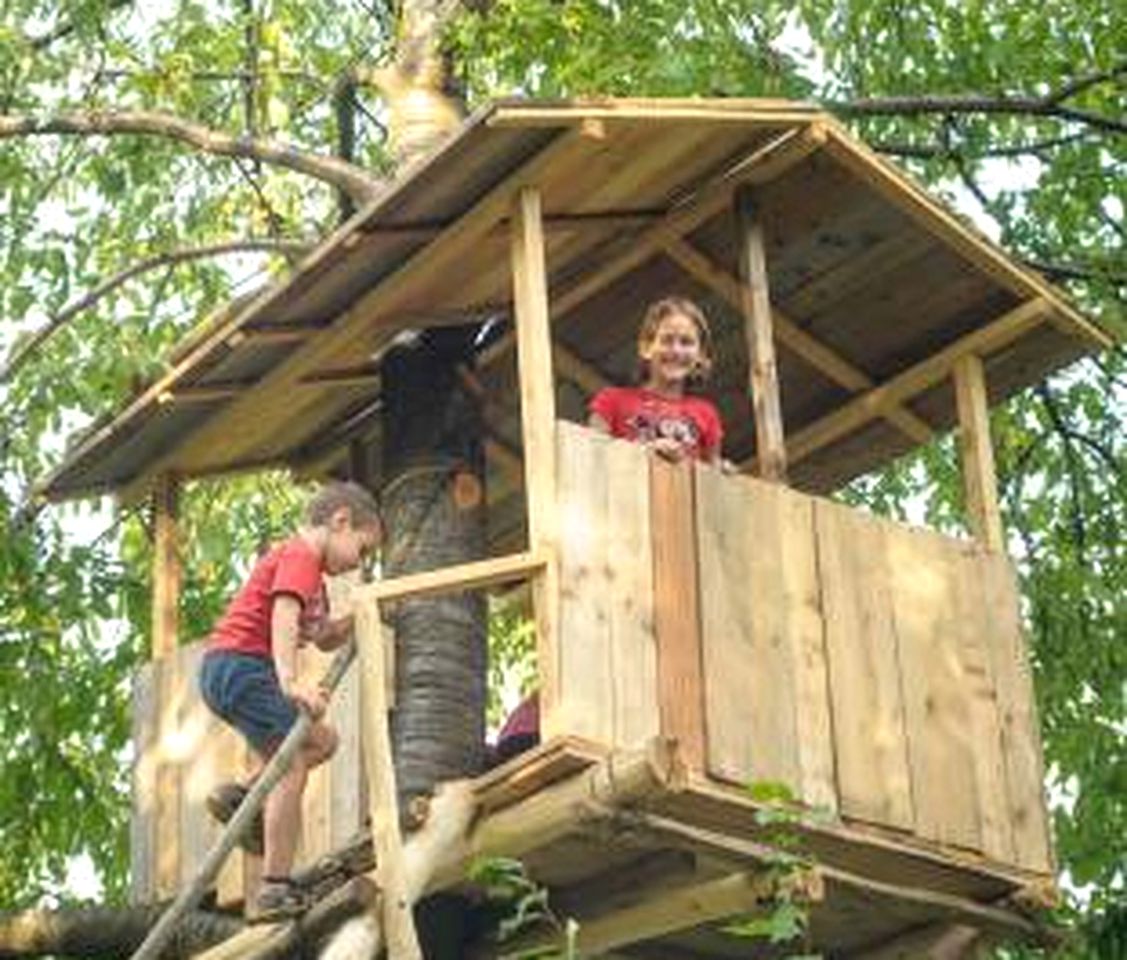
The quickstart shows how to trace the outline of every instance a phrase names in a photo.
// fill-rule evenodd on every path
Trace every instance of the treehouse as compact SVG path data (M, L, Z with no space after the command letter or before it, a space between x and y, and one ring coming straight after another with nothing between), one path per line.
M77 445L41 489L54 500L106 491L156 500L153 659L136 679L133 888L139 902L165 897L190 880L217 831L202 808L209 787L240 772L241 748L199 705L193 678L201 647L177 642L176 482L278 466L304 477L354 475L356 439L392 429L378 403L383 358L404 332L434 325L492 321L466 381L481 405L487 432L488 556L352 588L362 667L347 678L332 707L343 747L308 789L302 856L308 864L361 831L372 812L380 870L399 857L399 834L387 830L387 790L368 790L364 770L387 769L385 677L393 636L379 615L402 598L532 584L544 743L472 782L477 814L460 851L428 880L429 889L461 884L471 855L519 857L561 914L577 918L584 954L653 957L774 956L779 948L733 935L732 923L787 895L809 903L807 950L835 956L926 956L931 943L1040 935L1022 906L1052 887L1053 866L1036 712L1014 578L998 511L987 408L1111 339L1038 275L1020 266L818 109L783 101L596 101L494 103L471 117L453 138L348 221L286 279L219 316L180 350L168 372ZM693 297L712 319L717 364L708 390L726 421L725 455L739 470L667 462L583 426L591 392L632 377L637 325L646 302L670 292ZM954 429L959 441L968 534L959 537L886 520L831 499L846 482ZM780 892L762 783L784 784L795 801L784 818L815 864ZM253 878L253 861L236 854L219 877L218 902L237 905ZM385 897L384 920L403 906Z

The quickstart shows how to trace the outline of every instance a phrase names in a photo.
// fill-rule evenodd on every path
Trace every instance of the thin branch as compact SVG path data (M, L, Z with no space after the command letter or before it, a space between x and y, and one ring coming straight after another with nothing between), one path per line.
M878 152L891 155L922 159L944 158L956 153L970 160L986 158L996 158L1019 157L1029 155L1039 155L1057 148L1086 140L1090 135L1086 132L1073 134L1022 144L993 147L974 151L972 155L960 150L953 151L948 147L935 142L919 144L892 142L877 142L869 144Z
M38 36L27 38L28 47L37 52L41 52L58 40L62 39L74 32L77 25L71 20L57 25L46 33ZM110 0L107 12L111 12L131 4L132 0Z
M1070 495L1069 499L1073 542L1081 566L1086 566L1087 540L1087 533L1082 504L1081 489L1084 485L1085 474L1076 451L1072 434L1047 384L1043 380L1034 390L1041 400L1054 430L1062 440L1067 468Z
M1089 72L1078 77L1067 83L1048 96L1050 102L1058 103L1075 96L1087 89L1105 82L1116 79L1121 76L1127 76L1127 60L1106 70Z
M262 79L262 73L254 70L241 69L223 70L202 70L192 71L183 75L193 82L235 82L241 84ZM158 69L140 70L133 70L122 68L105 68L97 71L94 75L95 82L131 79L139 76L160 75L164 73ZM325 92L329 85L322 78L303 70L291 69L279 69L271 72L271 76L286 80L296 80Z
M1127 133L1127 121L1078 108L1065 106L1064 101L1093 86L1111 81L1127 73L1127 60L1105 71L1083 75L1042 96L1000 94L992 95L973 93L965 94L868 97L846 102L831 102L827 105L844 116L873 116L886 115L909 116L936 114L948 116L959 114L995 114L1021 116L1044 116L1083 124L1092 128L1122 134Z
M43 116L21 115L0 116L0 139L44 135L108 136L123 135L157 136L179 141L206 153L257 160L315 178L347 192L360 204L372 199L382 186L382 181L359 166L333 157L322 156L273 140L233 136L172 114L150 111L84 111Z
M1044 274L1050 279L1055 280L1064 279L1109 282L1117 286L1127 286L1127 274L1116 274L1103 267L1094 267L1074 264L1052 263L1027 259L1021 261L1027 266Z
M164 252L137 263L107 279L79 298L67 305L21 345L0 372L0 383L5 383L26 364L36 350L50 337L77 315L131 279L145 272L186 262L234 253L255 251L284 253L306 252L310 245L304 242L269 239L250 239Z

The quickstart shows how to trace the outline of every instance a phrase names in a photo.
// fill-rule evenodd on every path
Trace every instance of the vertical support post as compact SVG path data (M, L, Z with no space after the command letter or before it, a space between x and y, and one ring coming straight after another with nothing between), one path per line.
M514 197L511 218L511 251L525 480L528 511L529 548L554 547L556 539L556 469L555 402L545 249L540 194L534 187L524 187ZM557 566L553 558L533 583L533 603L537 629L537 650L540 679L541 732L545 739L557 732L553 727L557 693Z
M956 361L953 370L959 425L959 442L968 525L975 536L991 551L1004 552L1005 544L998 501L995 467L988 417L988 401L984 366L980 357L975 354L967 354Z
M741 304L749 359L749 388L754 409L757 459L760 476L767 480L786 482L786 458L782 414L773 336L773 327L763 229L752 187L744 185L735 191L734 200L738 237Z
M398 960L422 960L422 952L417 939L402 847L396 780L388 722L386 651L393 638L380 617L379 601L368 592L362 592L355 609L355 628L360 674L363 758L369 786L369 804L373 841L376 857L376 879L382 894L378 904L389 957Z
M181 573L178 539L178 517L179 481L173 474L163 474L158 478L153 494L153 537L154 549L152 575L153 580L152 599L151 657L158 660L173 653L177 647L178 613Z

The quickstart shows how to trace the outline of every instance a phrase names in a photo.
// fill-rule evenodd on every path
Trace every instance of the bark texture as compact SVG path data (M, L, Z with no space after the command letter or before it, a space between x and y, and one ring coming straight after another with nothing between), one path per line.
M388 529L385 576L393 576L450 565L484 557L486 542L481 419L475 403L461 388L456 368L469 357L475 329L446 328L427 330L412 344L398 349L385 360L383 381L386 416L383 503ZM429 792L436 783L475 774L481 769L484 753L484 717L486 665L486 605L483 596L464 593L399 603L393 615L397 642L396 705L391 726L402 809L413 795Z
M127 960L140 945L167 905L159 904L125 908L104 907L49 910L34 910L0 915L0 960L49 955L106 960ZM193 911L183 918L163 956L167 960L185 959L238 933L244 925L241 919L204 911Z

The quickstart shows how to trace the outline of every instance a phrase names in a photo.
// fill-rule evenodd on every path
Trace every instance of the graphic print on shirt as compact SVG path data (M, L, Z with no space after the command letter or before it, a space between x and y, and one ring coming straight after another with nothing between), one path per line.
M698 425L691 417L658 409L647 409L644 405L626 419L626 424L631 435L644 444L661 438L673 440L685 449L694 449L699 448L701 435Z

